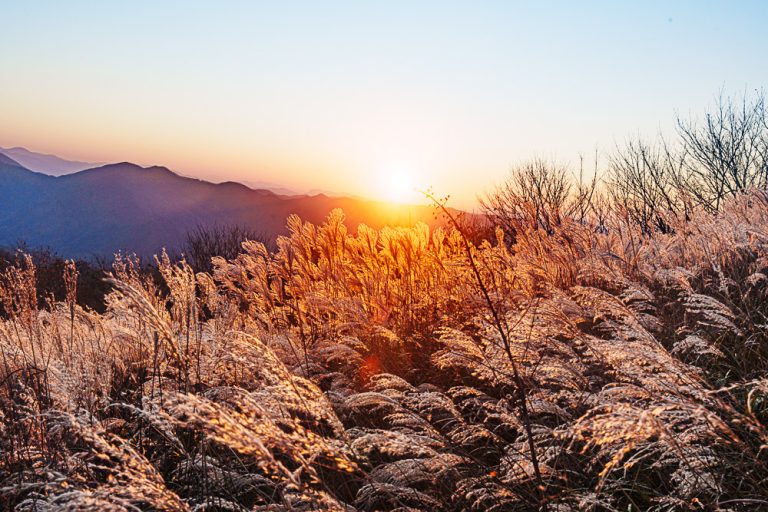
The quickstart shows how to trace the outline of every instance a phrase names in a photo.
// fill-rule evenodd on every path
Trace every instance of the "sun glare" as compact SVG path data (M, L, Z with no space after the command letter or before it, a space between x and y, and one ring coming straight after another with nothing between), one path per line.
M418 201L419 195L417 190L418 182L418 178L414 171L401 167L383 169L379 174L379 186L378 195L383 199L390 202L399 203L410 203Z

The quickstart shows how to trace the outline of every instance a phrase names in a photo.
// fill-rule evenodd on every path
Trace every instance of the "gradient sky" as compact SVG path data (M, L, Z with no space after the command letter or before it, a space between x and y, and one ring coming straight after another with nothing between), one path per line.
M649 135L672 129L675 111L685 115L704 111L721 89L739 92L768 86L768 1L591 2L369 1L328 2L56 1L2 1L0 39L0 146L22 146L75 159L163 164L182 173L219 181L227 179L274 182L299 190L317 188L380 198L387 172L413 172L416 182L453 195L455 206L471 206L474 196L504 178L512 164L539 155L577 166L580 153L604 152L634 133Z

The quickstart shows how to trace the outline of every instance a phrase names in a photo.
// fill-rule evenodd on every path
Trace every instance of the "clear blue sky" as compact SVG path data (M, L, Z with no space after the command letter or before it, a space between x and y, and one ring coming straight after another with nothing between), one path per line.
M580 153L608 150L629 135L671 129L674 113L702 112L722 88L732 93L768 86L768 1L588 2L453 2L449 1L249 2L138 1L124 2L3 1L0 37L0 146L17 145L91 161L131 160L146 164L161 163L185 173L217 180L231 179L278 182L294 188L323 188L370 196L380 195L386 173L412 174L414 183L434 185L439 192L452 193L463 206L476 194L504 177L513 163L538 155L576 164Z

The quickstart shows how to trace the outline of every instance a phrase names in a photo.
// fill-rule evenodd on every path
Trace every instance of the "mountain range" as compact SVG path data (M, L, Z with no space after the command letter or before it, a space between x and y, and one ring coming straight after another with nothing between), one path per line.
M421 206L401 206L349 197L330 197L326 195L281 195L267 189L254 189L236 182L213 183L180 175L162 166L143 167L127 162L77 169L82 163L67 161L51 155L42 155L17 148L10 151L0 149L0 246L15 246L21 242L31 248L45 247L66 258L109 257L118 251L149 256L166 248L170 251L181 251L188 232L200 226L241 226L260 233L269 241L286 232L286 218L293 213L310 222L321 223L333 208L343 208L347 226L353 231L360 222L377 228L383 225L406 225L418 221L431 223L432 209ZM18 160L10 155L22 156Z
M38 172L54 176L58 176L72 173L96 167L101 163L84 162L68 160L62 158L55 155L45 154L34 152L22 147L4 148L0 147L0 153L12 159L27 169Z

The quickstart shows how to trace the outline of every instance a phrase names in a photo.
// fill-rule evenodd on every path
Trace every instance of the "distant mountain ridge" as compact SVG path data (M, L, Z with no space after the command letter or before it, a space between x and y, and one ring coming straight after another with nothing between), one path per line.
M250 188L240 183L228 182L217 184L198 179L180 176L164 166L143 167L127 162L106 165L59 176L52 176L31 170L6 154L0 154L0 246L12 246L23 240L29 247L48 247L64 257L109 257L117 251L134 252L147 257L163 249L180 250L189 231L200 225L240 225L264 234L268 240L286 232L286 218L293 213L310 222L320 223L333 208L342 208L346 214L348 227L353 231L360 222L376 227L386 224L403 225L419 221L431 222L432 210L426 207L392 205L347 197L309 196L282 196L268 190Z
M98 163L73 161L64 159L55 155L45 154L31 151L23 147L4 148L0 147L0 154L3 154L17 162L24 167L30 170L56 176L64 175L95 167L102 164Z
M0 148L0 155L6 155L24 167L30 170L53 176L59 176L94 168L105 165L104 163L84 162L68 160L55 155L36 152L23 147ZM277 183L266 181L254 181L246 180L238 182L251 188L269 190L280 195L290 196L313 195L322 194L335 197L340 197L344 195L323 189L295 190ZM182 176L184 174L176 173Z

